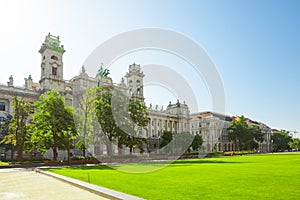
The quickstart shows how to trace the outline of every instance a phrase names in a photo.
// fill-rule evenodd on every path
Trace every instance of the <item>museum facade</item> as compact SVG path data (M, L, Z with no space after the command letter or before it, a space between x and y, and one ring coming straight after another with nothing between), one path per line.
M15 86L13 76L9 77L7 84L0 84L0 121L8 117L8 115L13 115L12 102L13 97L21 98L25 101L34 102L38 100L39 96L50 90L54 89L64 96L66 104L74 107L78 107L85 94L86 89L99 85L111 88L120 88L130 95L144 101L144 88L143 79L145 75L141 70L141 66L134 63L128 67L128 71L120 83L113 83L113 80L107 76L98 75L94 77L89 77L83 65L80 73L68 81L64 81L63 70L63 55L65 51L64 46L62 45L58 36L54 36L49 33L46 37L39 51L41 55L41 61L40 70L41 74L39 82L34 82L30 74L25 80L24 87ZM149 119L148 124L141 133L144 137L148 138L148 149L152 149L159 148L159 141L163 131L170 131L174 133L187 132L194 134L201 134L204 141L202 149L205 151L228 151L235 150L234 144L228 140L228 134L227 129L233 117L211 112L190 113L188 105L184 102L176 101L178 102L170 102L166 108L150 105L148 108ZM270 137L271 129L263 123L257 123L265 132L265 141L259 145L259 150L263 152L270 152ZM105 147L99 146L89 150L94 154L96 152L101 154L105 154ZM0 154L4 154L6 150L3 144L0 148ZM0 127L0 141L4 136L3 131ZM4 127L3 121L0 126Z

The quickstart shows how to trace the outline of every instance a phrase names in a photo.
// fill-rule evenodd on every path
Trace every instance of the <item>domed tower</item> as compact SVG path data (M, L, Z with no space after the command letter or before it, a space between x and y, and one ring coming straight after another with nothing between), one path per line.
M125 76L127 80L127 84L129 91L132 96L132 97L142 100L140 101L144 101L143 90L143 77L145 76L141 70L141 69L140 65L133 63L133 64L129 66L129 70L126 74Z
M41 63L41 77L40 82L42 92L43 91L54 89L58 90L59 92L63 92L64 90L63 69L63 64L62 60L64 51L65 53L64 46L60 44L59 36L54 36L49 33L46 37L45 40L40 49L39 52L41 55L42 60Z

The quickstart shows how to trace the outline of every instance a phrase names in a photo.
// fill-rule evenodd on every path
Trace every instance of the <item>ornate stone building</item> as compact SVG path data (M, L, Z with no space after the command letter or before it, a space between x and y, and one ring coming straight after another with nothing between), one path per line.
M208 152L213 151L233 151L237 150L236 144L228 139L228 133L227 128L229 128L231 120L235 120L235 117L224 115L218 113L210 112L202 112L196 113L191 114L191 134L198 134L202 135L203 141L202 147L204 151ZM246 121L249 125L258 125L264 134L264 142L258 142L258 151L263 152L271 152L271 128L261 122L257 122L247 118Z
M49 33L46 37L39 51L41 55L41 63L40 67L41 75L39 82L33 82L31 75L25 79L25 83L23 87L18 87L14 85L13 76L10 77L6 85L0 83L0 121L6 118L9 114L13 115L11 102L13 97L15 96L29 102L34 102L38 100L39 96L49 90L53 89L58 90L61 94L65 96L65 101L67 105L78 107L87 88L99 85L110 88L118 88L123 90L130 95L144 102L144 88L143 81L144 75L141 69L140 65L134 63L130 65L128 71L122 79L121 83L115 84L110 77L99 75L93 77L89 77L83 65L80 74L67 81L64 80L63 71L63 55L65 51L64 47L60 42L60 38L52 35ZM169 102L169 104L166 108L150 105L148 109L149 115L148 126L139 133L148 138L148 151L159 148L159 141L163 131L172 131L173 133L188 132L202 135L204 141L202 150L209 151L217 150L222 151L229 151L234 149L234 144L227 139L227 128L231 120L231 117L209 112L195 113L190 115L189 107L185 102L181 103L178 101L174 103ZM268 151L269 139L270 141L269 128L261 123L260 125L266 132L266 143L260 144L260 148L264 151ZM92 152L105 153L102 146ZM4 151L3 148L0 147L0 153ZM4 135L0 133L0 140Z
M67 81L64 80L63 71L63 55L65 51L64 46L60 44L60 40L58 36L54 36L49 33L46 37L39 51L41 55L41 63L40 67L41 75L39 82L34 82L30 74L28 78L25 78L25 83L23 87L14 86L12 75L6 85L0 85L0 115L4 118L9 114L13 115L11 106L12 98L15 96L29 102L34 102L38 100L39 96L50 90L55 89L65 96L65 101L67 105L78 107L85 93L86 89L101 84L102 87L110 88L112 89L116 87L123 90L129 95L142 101L144 101L144 91L143 78L145 76L141 70L141 66L135 63L129 66L129 69L120 83L116 85L110 77L98 75L94 77L89 77L83 65L80 74ZM170 103L166 109L158 109L158 105L154 109L150 105L149 112L149 123L147 127L139 133L150 140L148 147L152 149L158 148L160 136L165 129L175 133L184 131L189 132L189 109L187 105L179 102L172 104ZM99 152L104 153L103 148L98 148L103 149Z

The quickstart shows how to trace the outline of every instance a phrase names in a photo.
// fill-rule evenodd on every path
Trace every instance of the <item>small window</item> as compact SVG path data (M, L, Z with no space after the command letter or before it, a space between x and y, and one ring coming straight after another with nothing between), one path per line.
M56 67L52 67L52 75L55 75L56 77L57 73L57 68Z
M0 102L0 111L5 111L5 103L4 102Z
M51 55L51 59L58 61L58 57L53 55L52 57Z
M136 83L140 83L140 80L137 80Z

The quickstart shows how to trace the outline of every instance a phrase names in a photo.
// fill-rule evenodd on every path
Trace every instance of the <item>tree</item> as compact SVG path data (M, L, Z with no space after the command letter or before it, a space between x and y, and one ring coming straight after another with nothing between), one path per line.
M170 143L172 141L173 137L173 135L171 131L163 131L163 133L161 137L161 139L160 146L163 147Z
M193 151L198 151L202 145L203 141L202 136L198 134L196 134L190 147Z
M242 116L233 121L232 119L230 127L228 129L229 135L228 133L229 140L230 140L235 142L235 146L239 148L239 150L257 149L258 147L258 143L256 142L261 142L264 140L263 136L264 136L259 126L255 125L251 125L251 126L248 125L244 116Z
M10 122L8 130L8 133L3 140L3 142L7 144L11 143L12 145L16 147L17 155L17 160L22 162L23 158L23 151L27 148L25 148L28 143L29 145L28 141L30 141L30 136L28 130L28 121L29 117L32 112L32 104L28 102L26 102L22 99L18 99L17 97L14 97L12 101L12 105L14 114ZM12 148L12 158L11 158L13 161L14 148Z
M289 149L290 148L289 144L292 140L292 137L290 136L288 131L284 130L280 130L279 132L275 132L271 137L271 138L273 142L273 150L276 151L284 151Z
M142 131L142 128L146 126L148 122L148 118L147 107L144 105L145 104L138 99L133 98L129 100L129 117L127 120L127 126L131 126L132 131L131 132L127 132L128 136L126 142L125 140L125 145L130 148L130 152L131 154L133 149L136 145L139 148L141 153L145 152L143 147L146 142L146 138L144 138L139 135L139 131ZM133 123L130 123L131 119Z
M88 146L94 142L95 137L94 133L95 129L95 121L97 121L95 111L96 113L96 106L95 101L100 87L91 87L93 88L88 88L85 93L83 99L80 103L80 107L76 109L76 114L77 114L75 118L77 130L79 135L79 140L77 143L77 147L83 151L83 156L86 156L86 150Z
M254 139L250 142L249 148L252 150L257 149L258 147L258 142L263 142L264 140L264 135L261 130L259 126L255 125L252 125L248 128L250 129L250 133L252 134Z
M300 139L298 138L294 138L290 143L290 148L292 149L296 149L294 150L298 151L300 147Z
M96 104L96 114L101 127L101 129L105 137L105 142L107 149L108 156L113 154L112 149L112 143L116 138L118 134L116 134L120 131L114 120L114 117L112 112L111 103L112 94L108 91L101 91L101 93L99 93L95 102Z
M38 150L45 153L51 148L53 152L53 160L57 160L58 154L58 150L68 150L68 161L70 154L70 149L72 144L71 140L76 137L76 133L75 126L73 118L72 108L65 105L64 98L55 90L51 90L46 93L46 95L41 95L39 101L35 102L36 111L33 115L33 124L31 128L33 132L31 140Z
M112 142L117 142L119 149L122 149L123 144L124 145L130 148L130 154L136 146L140 148L141 151L143 151L143 144L147 141L139 135L142 130L143 126L147 126L148 119L146 107L140 100L136 99L130 99L129 96L122 91L117 89L112 90L114 91L103 90L99 93L96 102L96 114L102 130L105 135L108 155L112 155Z
M195 138L195 136L189 132L178 132L173 135L174 143L173 143L174 145L173 150L175 155L181 155L186 152L188 151L189 153L192 144Z
M197 137L188 132L178 132L173 134L171 131L164 131L161 137L160 146L165 148L161 149L162 152L167 154L180 155L186 152L190 152L192 150L197 150L202 144L202 138L199 134Z
M259 126L255 125L253 125L248 128L250 128L250 132L251 132L255 140L259 142L263 142L264 140L264 135L261 130Z
M11 115L7 113L3 113L4 115L0 117L0 144L4 143L5 144L0 146L1 147L7 149L11 149L11 160L13 160L13 153L14 155L13 147L12 138L9 137L9 125L12 118L12 116Z
M233 120L231 123L230 127L228 128L229 132L228 136L230 140L235 142L235 146L238 147L239 147L240 150L244 150L247 149L248 145L253 139L253 137L250 132L244 116L242 116L237 119L238 120Z

